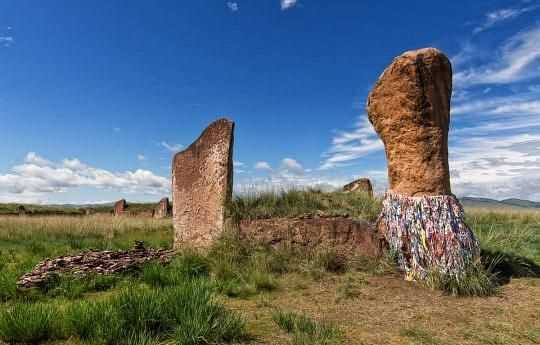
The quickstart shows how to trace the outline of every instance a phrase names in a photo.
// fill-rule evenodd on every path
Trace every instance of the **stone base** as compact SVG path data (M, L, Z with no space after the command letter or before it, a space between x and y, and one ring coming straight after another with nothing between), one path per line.
M452 195L410 197L388 192L383 202L383 207L379 221L379 229L383 234L391 250L396 252L401 270L405 271L405 280L411 280L424 279L431 270L436 270L441 273L458 276L465 270L467 266L479 259L480 251L479 244L474 235L465 222L463 209L456 197Z
M331 249L341 254L348 255L357 255L373 257L380 257L384 248L374 225L366 222L340 217L332 217L328 218L278 218L251 220L242 220L238 226L240 238L254 241L276 247L280 246L310 250Z

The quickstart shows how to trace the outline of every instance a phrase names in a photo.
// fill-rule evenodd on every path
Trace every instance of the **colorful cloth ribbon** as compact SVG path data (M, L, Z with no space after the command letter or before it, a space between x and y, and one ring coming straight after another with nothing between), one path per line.
M480 251L479 244L473 233L465 223L463 208L455 196L451 195L414 197L405 196L391 192L387 192L383 204L383 208L379 220L384 222L383 233L391 249L397 253L399 266L405 273L405 280L412 280L425 279L430 270L436 270L441 273L453 275L458 278L468 266L479 258Z

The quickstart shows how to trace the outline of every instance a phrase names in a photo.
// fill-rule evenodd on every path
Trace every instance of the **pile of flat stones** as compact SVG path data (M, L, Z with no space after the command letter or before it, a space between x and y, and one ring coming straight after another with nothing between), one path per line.
M79 276L83 276L91 274L111 274L123 272L139 268L140 266L149 261L156 261L164 264L170 262L175 252L171 250L146 248L143 242L138 241L133 248L129 250L107 251L86 251L77 255L69 256L63 256L45 260L36 265L32 271L22 276L16 284L21 289L25 289L37 287L44 285L52 276L64 274Z

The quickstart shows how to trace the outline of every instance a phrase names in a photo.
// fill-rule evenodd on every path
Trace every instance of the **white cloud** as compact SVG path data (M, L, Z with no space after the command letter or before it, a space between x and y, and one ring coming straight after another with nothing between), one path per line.
M11 36L0 36L0 44L4 46L4 47L8 47L14 42L14 38Z
M486 114L493 114L505 112L510 114L510 110L521 108L522 112L528 107L530 113L538 112L538 102L537 100L540 96L540 90L531 89L531 92L521 92L517 94L512 94L501 96L495 96L491 97L487 96L483 93L480 95L471 95L465 99L460 100L454 104L451 109L452 115L473 114Z
M183 148L183 145L179 144L170 144L164 141L162 141L161 144L163 147L170 151L170 152L175 153L179 151Z
M236 167L241 167L245 165L243 162L237 161L233 161L233 166Z
M86 169L87 167L86 165L80 162L80 160L75 158L76 159L65 159L62 161L64 167L75 171L80 170Z
M540 6L532 6L520 8L512 8L500 9L486 14L484 23L473 30L473 33L476 34L488 29L492 27L501 22L516 18L523 14L535 10Z
M168 178L155 175L151 171L139 169L134 171L114 172L89 166L76 159L65 159L58 163L46 159L31 151L26 157L24 164L14 166L9 173L0 176L0 192L4 193L4 199L29 199L36 200L42 198L48 193L61 193L73 188L88 187L103 189L109 189L121 192L137 192L148 194L167 193L170 188L170 182Z
M457 145L450 150L450 166L452 178L452 187L455 193L459 195L482 196L496 198L503 198L514 197L528 199L540 199L540 135L520 134L510 135L490 138L480 137L475 137L460 139Z
M229 9L233 12L235 12L239 10L239 6L238 3L234 2L228 1L226 4Z
M265 161L258 161L260 162L256 162L254 166L254 169L261 170L272 170L272 169L269 163Z
M34 152L28 152L25 158L25 162L33 165L40 166L52 166L53 164L52 162L40 156Z
M137 158L139 161L143 161L147 159L146 158L144 155L140 154L139 155L138 153Z
M281 169L283 173L288 173L299 176L304 175L305 171L302 165L295 160L291 158L284 158L281 163Z
M540 26L536 26L530 30L519 32L510 38L499 48L493 54L489 54L495 58L486 64L478 67L472 67L454 74L454 82L457 87L468 87L473 85L488 84L508 84L534 78L540 76L540 40Z
M281 0L280 2L282 11L283 10L286 10L291 8L297 5L298 0Z
M333 139L331 148L322 156L326 157L319 169L324 170L346 165L352 161L367 155L384 149L383 143L378 137L366 115L364 115L359 118L352 131L346 131L338 132Z

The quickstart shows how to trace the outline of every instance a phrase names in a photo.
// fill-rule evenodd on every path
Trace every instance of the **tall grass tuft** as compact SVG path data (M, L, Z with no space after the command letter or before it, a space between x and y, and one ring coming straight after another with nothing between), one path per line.
M151 342L155 339L161 337L172 337L177 344L195 344L222 343L240 339L245 336L245 325L243 320L234 313L227 310L213 298L211 285L208 280L192 279L178 285L156 289L143 286L133 285L119 294L105 301L89 302L82 302L72 307L67 313L67 322L70 335L93 341L104 340L106 344L130 344L132 339Z
M381 208L381 201L364 193L345 193L339 192L325 193L314 190L289 190L277 193L273 192L268 192L240 195L236 195L227 207L229 216L237 222L244 219L257 219L277 217L290 217L318 211L333 215L341 215L346 214L355 218L360 218L373 221L377 218Z
M240 240L229 234L224 236L213 244L208 254L208 259L210 263L212 272L219 291L230 297L247 297L261 291L269 291L277 288L277 282L269 266L268 260L268 250L249 242Z
M458 296L490 296L495 294L499 291L498 287L496 274L493 273L491 267L485 268L482 264L478 263L469 266L461 275L457 276L440 273L434 270L428 274L425 283L429 288L441 290L449 295Z
M284 331L292 335L292 345L337 345L342 344L342 336L339 330L332 324L319 322L313 320L304 315L300 315L293 313L280 311L276 311L272 316L275 323Z
M8 307L0 309L0 340L10 343L35 344L45 340L55 339L58 336L56 323L59 316L57 309L53 305L41 303L26 303L20 302Z
M78 337L83 340L95 340L100 339L106 343L111 342L120 337L118 314L114 308L114 304L103 301L80 301L69 306L65 313L64 320L64 324L67 334Z

